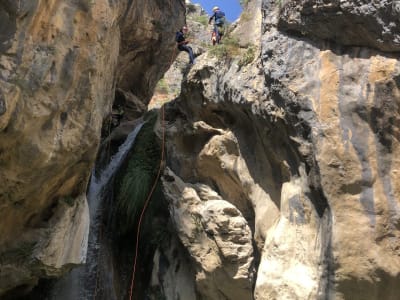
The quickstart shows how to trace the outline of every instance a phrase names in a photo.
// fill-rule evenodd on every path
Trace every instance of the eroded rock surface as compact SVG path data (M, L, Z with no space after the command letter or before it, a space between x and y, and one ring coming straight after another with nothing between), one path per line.
M166 195L170 202L172 221L178 229L178 235L184 246L189 252L190 257L195 264L195 275L196 291L203 299L232 299L238 297L238 299L250 299L254 281L253 250L251 232L246 221L236 207L221 198L206 186L192 186L183 182L170 171L167 171L168 183L166 183Z
M180 94L182 81L190 69L188 53L183 51L179 51L175 45L174 54L177 56L173 63L163 77L158 83L154 92L154 94L149 105L149 108L160 107L164 102L168 102L175 98ZM193 50L195 57L205 52L211 45L211 35L212 25L208 25L208 19L209 17L200 4L186 0L186 24L188 31L186 35L186 39L189 43L188 46L190 46ZM182 27L178 27L175 32L179 30ZM174 59L174 56L169 59Z
M167 247L156 251L151 284L169 299L314 299L397 300L400 290L400 197L399 172L400 112L399 11L397 1L255 1L249 1L247 14L251 19L242 18L233 34L239 37L238 47L253 47L256 54L253 59L243 61L246 49L237 49L232 57L218 59L206 53L198 57L196 65L186 71L180 97L165 106L167 166L163 179L164 192L168 199L174 234ZM41 276L55 276L70 266L84 261L88 223L87 205L84 194L99 142L102 123L111 111L114 88L118 87L119 104L126 108L125 120L132 121L132 115L140 115L151 96L153 87L174 56L174 33L183 23L184 1L58 1L2 1L0 7L0 81L0 294L19 286L30 287Z
M187 186L201 186L211 198L202 198L192 189L191 203L217 205L216 199L227 201L241 213L250 228L255 247L253 253L257 276L254 293L243 298L236 295L245 290L239 284L230 299L394 299L399 295L400 272L399 232L400 208L400 186L396 176L399 172L400 92L400 66L398 56L387 52L397 51L398 15L385 1L370 3L355 1L309 1L284 2L264 0L262 4L263 18L261 43L252 40L261 55L249 65L240 65L240 56L223 62L206 55L200 56L183 83L181 97L166 106L167 149L168 165L174 175L167 172L164 177L164 189L172 200L171 217L184 192L173 195L170 191L177 181ZM181 232L188 236L197 221L186 219L175 223L179 238L189 250L200 246L202 242L195 240L188 246ZM343 24L347 22L357 23L358 37L346 42L347 30L333 30L330 26ZM381 24L368 34L361 34L359 30L374 26L375 22ZM195 261L192 266L210 267L208 262ZM304 12L311 14L311 18L300 19ZM203 291L195 278L195 289ZM201 227L202 234L207 234L207 227ZM224 286L217 278L216 286ZM336 14L339 8L346 13ZM179 211L186 211L186 207L179 207ZM226 267L232 262L224 260ZM325 29L331 36L324 36Z
M274 18L271 14L267 19L263 43L264 70L271 83L275 85L275 93L278 99L282 99L281 105L287 107L297 103L308 103L310 112L300 111L296 114L305 116L304 121L310 125L310 137L314 147L313 155L318 164L319 183L332 213L331 228L331 252L328 266L327 289L323 294L338 299L395 299L398 289L395 283L400 281L398 269L400 261L398 240L399 234L399 195L400 188L396 175L400 166L396 154L399 150L399 84L398 80L400 69L398 57L390 55L367 48L347 48L321 41L313 42L282 35L271 28ZM272 4L267 0L265 8Z
M52 1L1 1L0 6L0 22L2 30L0 37L0 182L0 275L0 294L18 285L29 285L41 276L59 275L63 266L84 262L86 231L80 229L68 231L64 241L59 239L52 226L62 222L67 229L88 221L86 202L84 195L99 143L102 124L111 111L115 86L139 99L145 105L150 99L153 87L157 81L168 68L168 58L172 56L174 43L168 29L174 30L184 22L184 2L176 0L161 3L157 1L96 1L80 0ZM24 248L17 262L8 260L6 255L10 250ZM69 215L69 222L66 218L70 209L63 209L65 202L77 208L76 215ZM37 259L42 263L36 268L32 268L31 261Z
M333 41L346 46L365 46L378 49L383 51L394 52L400 51L400 2L388 0L378 1L360 1L304 0L299 1L267 1L272 5L277 5L281 8L279 19L278 27L283 30L317 38Z

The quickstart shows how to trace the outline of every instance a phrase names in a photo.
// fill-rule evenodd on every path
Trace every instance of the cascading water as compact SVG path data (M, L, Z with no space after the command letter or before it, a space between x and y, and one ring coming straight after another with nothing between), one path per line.
M104 200L105 192L116 172L120 167L134 143L135 139L143 124L141 122L128 136L125 141L119 148L117 153L111 158L110 162L97 178L93 172L88 190L87 197L89 205L90 219L90 227L89 240L86 264L73 270L61 279L55 283L49 296L46 297L47 300L80 300L95 299L98 291L98 274L99 268L107 268L106 278L102 277L102 296L96 299L100 299L117 300L113 289L113 273L109 257L107 257L108 248L102 236L102 224L103 216L101 208ZM98 265L100 260L102 261L102 266ZM106 265L110 265L108 269Z

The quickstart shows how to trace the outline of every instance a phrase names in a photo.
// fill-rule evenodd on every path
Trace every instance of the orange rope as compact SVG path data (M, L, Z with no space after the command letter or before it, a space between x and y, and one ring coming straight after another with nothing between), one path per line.
M164 155L165 141L165 112L164 105L162 105L162 118L161 122L162 126L162 139L161 156L159 168L158 172L153 185L147 198L144 204L139 220L137 230L136 239L135 254L133 268L132 277L129 295L129 299L132 300L132 297L134 288L134 284L136 269L138 254L139 242L140 230L144 214L150 201L150 199L155 189L163 168L163 164L165 153ZM172 65L176 51L176 47L174 47L174 51L171 58L170 65Z
M132 278L130 289L130 295L129 299L131 300L133 292L134 286L135 275L137 262L139 243L140 230L144 214L148 205L150 201L150 199L156 187L159 178L161 174L164 157L165 132L164 117L164 104L162 107L162 120L163 124L162 126L163 130L162 137L162 147L160 164L158 172L155 181L149 194L146 200L139 219L136 237L136 243L135 254Z
M129 299L132 300L132 297L134 288L134 284L136 269L138 254L139 242L140 230L144 214L146 210L161 174L165 153L164 154L165 142L165 112L164 105L162 105L162 141L161 156L159 168L158 172L153 185L147 198L144 204L139 220L137 230L136 239L135 254L133 268L131 284L130 288ZM99 271L97 268L96 281L94 296L94 299L96 299L97 291L98 279L98 275ZM172 65L176 51L176 47L175 46L170 62L170 66ZM187 3L182 2L185 8Z

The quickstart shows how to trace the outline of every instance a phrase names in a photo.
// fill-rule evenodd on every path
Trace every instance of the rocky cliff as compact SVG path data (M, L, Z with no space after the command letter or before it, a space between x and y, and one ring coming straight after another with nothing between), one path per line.
M179 0L163 1L105 1L77 0L59 1L55 0L11 1L0 1L0 157L0 266L0 295L17 287L19 291L36 283L37 278L58 275L73 265L84 262L85 258L88 230L88 213L85 192L100 140L101 127L108 119L114 100L115 87L119 92L118 102L124 105L128 111L147 104L157 81L168 68L175 44L171 32L184 23L185 3Z
M396 300L400 292L400 208L399 161L400 123L399 5L397 1L269 0L249 0L242 15L222 44L207 51L207 45L196 46L197 63L190 68L178 60L180 87L174 82L173 90L180 93L176 99L164 105L155 130L161 139L166 128L166 159L162 182L162 194L153 215L144 220L141 249L150 250L139 254L139 282L134 294L153 299L309 299ZM89 220L85 192L100 141L101 128L107 126L112 108L124 110L123 121L129 121L143 114L156 84L175 56L173 33L184 24L185 3L181 1L134 1L44 0L12 2L0 1L0 175L0 294L9 299L33 286L39 278L56 276L85 260ZM124 268L121 272L126 282L111 282L127 296L133 251L115 258ZM193 19L191 25L200 29L201 19ZM192 14L201 17L202 11L196 6ZM107 276L109 271L105 264L99 268ZM152 135L144 143L151 149ZM131 164L142 167L139 158ZM122 241L134 248L131 239Z
M240 39L235 54L217 58L209 52L199 57L183 82L180 97L165 106L167 165L163 179L164 191L167 198L175 237L160 247L154 260L153 285L163 291L168 299L398 299L400 284L400 186L397 177L400 167L399 155L400 129L400 76L398 28L400 15L395 3L391 1L250 1L233 35ZM247 49L252 45L257 57L249 60ZM252 32L251 36L240 34L244 32Z

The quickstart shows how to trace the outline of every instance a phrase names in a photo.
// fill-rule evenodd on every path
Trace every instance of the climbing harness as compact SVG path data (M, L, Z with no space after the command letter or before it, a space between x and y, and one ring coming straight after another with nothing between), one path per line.
M221 38L223 34L222 33L217 26L214 26L214 29L212 30L211 37L212 44L213 46L217 44L220 44Z

